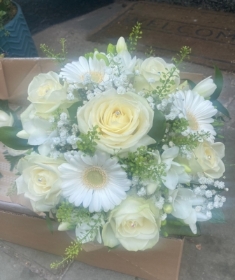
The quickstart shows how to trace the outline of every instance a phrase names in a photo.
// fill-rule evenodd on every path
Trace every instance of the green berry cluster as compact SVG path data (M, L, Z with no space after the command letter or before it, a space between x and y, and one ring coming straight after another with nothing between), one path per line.
M71 222L72 212L73 214L74 207L73 205L66 201L62 202L57 210L56 215L57 218L59 222Z
M183 118L179 118L179 119L174 120L171 125L171 128L174 133L177 133L182 134L180 133L186 130L188 126L188 122L187 120Z
M182 47L178 55L176 56L179 58L174 58L172 59L175 64L175 66L171 68L165 68L165 71L160 72L160 81L161 85L159 86L157 86L156 90L153 91L153 94L157 94L161 100L162 99L166 97L166 95L167 95L172 92L172 88L175 84L176 77L177 78L179 78L179 72L178 67L184 60L188 58L190 53L191 53L191 49L189 47L185 46L183 47Z
M136 152L129 152L127 158L123 159L124 158L119 158L120 163L123 164L123 168L127 173L130 178L134 176L138 177L142 180L152 180L161 182L161 178L165 175L165 165L161 163L158 163L154 155L152 150L144 146L142 146L138 148Z
M71 204L67 201L63 201L65 202L62 202L57 210L56 215L57 218L59 222L67 222L71 224L81 224L85 222L89 222L90 220L90 212L82 207L76 207L72 204Z
M99 136L98 126L95 126L93 129L86 134L81 133L79 136L80 140L78 141L77 142L77 146L79 150L90 156L93 156L96 150L96 144L97 146L96 140L99 140Z
M62 260L63 261L58 262L58 261L51 264L50 267L53 269L58 269L59 267L63 267L67 264L73 261L82 249L82 244L80 242L76 241L75 242L71 242L71 245L65 249L65 255Z
M185 59L189 59L189 56L191 52L191 48L187 46L183 46L180 50L179 54L177 54L177 58L172 58L172 59L176 66L179 66Z
M129 36L129 49L131 52L136 50L137 44L138 44L138 40L142 38L142 35L143 31L142 33L141 27L142 23L138 22L133 26L133 27L131 32Z

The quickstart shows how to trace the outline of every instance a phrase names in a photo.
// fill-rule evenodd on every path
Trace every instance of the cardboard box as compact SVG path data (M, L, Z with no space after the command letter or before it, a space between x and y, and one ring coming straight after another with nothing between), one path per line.
M54 232L52 235L47 227L45 220L29 210L31 204L23 197L11 197L7 196L7 190L11 182L15 180L14 174L9 171L9 165L4 158L2 154L4 147L0 145L0 171L4 173L4 177L0 179L0 238L5 240L11 242L43 251L59 255L63 255L65 248L71 243L71 237L65 232L61 232L57 231L57 222L53 223ZM91 243L84 246L84 250L78 255L77 260L91 265L124 273L150 280L177 280L179 272L182 252L183 248L183 240L179 239L169 239L161 238L158 244L150 250L135 252L129 252L120 247L110 250L102 246ZM34 59L4 59L0 60L0 99L7 99L13 104L25 105L28 85L34 76L40 73L49 71L59 69L59 65L55 61L48 59L32 58ZM182 73L182 79L193 79L196 83L202 79L202 75L196 74ZM21 205L28 205L27 208Z

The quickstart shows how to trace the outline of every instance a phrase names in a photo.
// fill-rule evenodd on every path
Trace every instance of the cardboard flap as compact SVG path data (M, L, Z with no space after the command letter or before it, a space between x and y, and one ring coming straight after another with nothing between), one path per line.
M15 104L24 105L27 100L27 90L29 84L36 75L47 72L51 71L55 71L59 69L59 67L56 61L52 59L30 58L16 58L12 59L1 59L1 69L2 74L0 74L0 95L4 97L9 99L10 102ZM1 82L2 78L3 82Z
M196 83L198 83L204 79L205 78L203 74L197 73L196 73L180 72L180 76L181 80L190 80Z
M91 265L103 268L117 271L150 280L174 280L178 279L178 277L184 241L179 239L170 239L160 238L159 242L152 249L144 251L133 252L125 250L121 247L114 249L103 248L99 250L88 252L83 251L77 256L77 260L84 262Z
M170 239L160 238L159 243L150 250L134 252L127 251L120 247L112 250L104 247L101 249L88 252L82 250L78 255L76 259L87 264L106 269L109 269L150 280L177 280L179 272L181 258L183 247L183 240L177 239ZM62 255L64 254L64 249L70 245L72 240L65 232L55 231L51 234L46 225L45 219L9 213L0 210L0 218L1 222L0 233L0 238L10 242L55 254ZM55 230L58 226L58 224L53 222L53 227Z

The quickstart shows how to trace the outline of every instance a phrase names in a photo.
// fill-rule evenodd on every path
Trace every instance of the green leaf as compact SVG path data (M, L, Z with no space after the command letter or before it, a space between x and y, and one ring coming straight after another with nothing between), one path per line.
M17 137L16 135L20 130L20 129L15 127L11 127L5 126L7 127L0 127L0 142L1 142L8 147L18 150L26 150L32 148L32 146L30 145L28 145L27 140Z
M18 163L21 158L25 156L23 153L23 155L13 156L6 154L8 155L4 155L5 159L10 163L10 171L13 171L14 168Z
M116 53L116 46L110 43L107 48L107 53L114 54Z
M193 233L188 225L177 219L172 219L174 220L167 220L167 221L166 225L161 227L162 231L168 235L171 236L188 236L192 237L200 236L201 232L200 233L200 229L197 224L197 234L195 234Z
M224 223L226 222L225 219L224 215L221 209L216 208L211 211L212 213L212 218L208 221L211 223Z
M214 93L210 96L210 100L212 101L217 99L219 97L223 87L223 76L221 72L217 66L214 67L215 71L215 74L214 81L217 87Z
M87 60L90 58L93 58L94 53L90 52L91 53L87 53L84 55Z
M71 120L74 121L74 119L75 119L77 115L77 111L78 107L82 106L83 104L83 102L81 101L77 101L79 102L76 102L69 107L68 110L69 115Z
M8 101L6 100L1 100L0 98L0 110L4 111L4 112L8 113L9 111Z
M96 56L97 59L100 60L104 60L105 64L108 65L109 65L109 61L107 57L105 57L107 56L101 53L97 53Z
M165 117L162 112L156 109L155 108L154 113L153 125L152 127L148 134L151 137L157 141L155 142L160 142L164 136L166 128L166 121Z
M217 109L217 110L223 114L230 119L231 119L230 115L227 109L217 100L213 100L212 102L213 104Z
M51 233L52 235L53 233L53 227L52 222L49 215L49 212L46 212L46 220L47 226L49 230Z
M188 82L188 83L191 89L193 89L196 85L197 84L192 81L188 79L185 80Z

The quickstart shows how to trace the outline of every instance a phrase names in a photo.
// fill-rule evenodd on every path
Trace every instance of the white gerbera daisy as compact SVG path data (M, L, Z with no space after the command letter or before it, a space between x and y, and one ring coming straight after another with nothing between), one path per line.
M68 83L74 83L78 84L83 85L90 83L100 84L108 80L108 76L105 71L106 69L106 65L103 59L99 60L94 56L94 58L89 57L88 61L85 57L81 56L80 56L78 61L74 61L71 63L66 64L64 68L61 69L60 75L61 77L66 79Z
M189 126L189 131L194 133L195 131L200 133L204 132L209 132L212 138L216 133L211 123L214 121L212 117L217 113L217 111L209 100L206 100L201 96L195 93L190 90L184 92L180 91L175 94L174 106L180 111L180 115L187 119Z
M67 162L59 166L59 170L61 173L62 183L61 185L63 196L69 200L69 202L77 206L82 204L85 208L89 207L89 212L98 212L102 210L106 211L106 212L114 208L115 206L120 204L126 197L126 191L128 191L131 185L131 181L127 177L127 175L118 162L117 158L112 158L106 153L98 151L93 157L86 155L79 151L80 152L69 152L64 155Z

